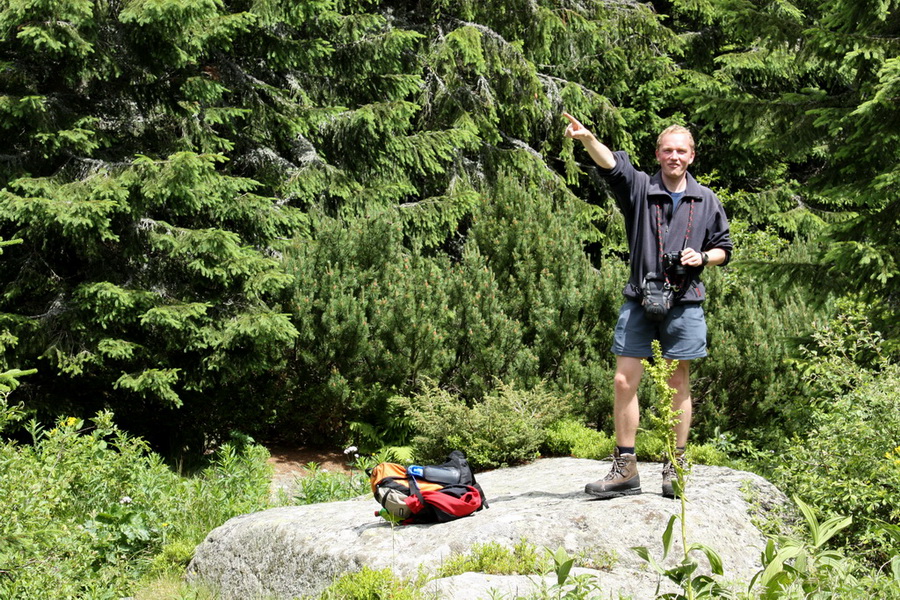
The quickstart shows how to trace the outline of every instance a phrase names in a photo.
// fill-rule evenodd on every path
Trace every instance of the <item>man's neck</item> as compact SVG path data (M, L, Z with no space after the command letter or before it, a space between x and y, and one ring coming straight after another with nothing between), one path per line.
M665 174L661 174L664 186L670 192L681 192L685 191L686 187L686 175L679 178L668 178Z

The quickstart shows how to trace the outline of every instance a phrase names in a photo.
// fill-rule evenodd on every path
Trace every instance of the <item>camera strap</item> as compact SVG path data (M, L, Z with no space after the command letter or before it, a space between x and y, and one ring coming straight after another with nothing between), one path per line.
M656 209L656 216L658 247L658 255L657 259L660 269L664 276L666 283L673 292L677 294L682 291L682 287L685 283L686 277L676 285L670 280L667 269L662 268L662 257L664 253L664 245L662 223L662 212L661 203L655 203ZM681 249L682 251L686 248L691 233L693 221L694 203L695 199L691 197L684 197L682 201L689 201L689 212L688 223ZM674 220L674 211L671 219Z

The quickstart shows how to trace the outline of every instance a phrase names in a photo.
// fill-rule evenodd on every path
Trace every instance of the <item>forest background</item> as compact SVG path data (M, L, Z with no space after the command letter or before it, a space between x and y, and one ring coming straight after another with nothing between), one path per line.
M107 438L190 471L217 449L234 450L248 439L335 446L352 443L368 454L388 447L423 460L464 444L478 467L507 465L549 452L589 454L608 450L611 414L613 358L608 349L627 271L623 220L585 152L563 137L563 110L574 114L611 147L628 151L641 168L652 171L655 135L671 122L690 126L698 139L693 174L719 194L729 215L736 248L730 266L707 270L710 357L694 364L695 442L713 456L759 470L826 513L863 515L839 542L878 565L897 553L890 527L900 516L900 416L897 412L900 208L900 19L897 0L609 0L231 1L217 0L8 0L0 4L0 236L9 241L0 260L5 453L20 457L55 440L40 424L74 444L88 418L103 423L86 436L108 452ZM27 543L7 548L9 580L27 564ZM23 522L6 521L1 539L38 542ZM645 455L653 456L653 432L642 432ZM146 535L160 548L159 527Z

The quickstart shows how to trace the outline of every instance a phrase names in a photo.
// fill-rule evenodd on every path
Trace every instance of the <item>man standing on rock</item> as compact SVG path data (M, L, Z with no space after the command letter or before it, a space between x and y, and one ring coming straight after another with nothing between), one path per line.
M695 156L694 140L689 130L677 125L670 126L658 136L655 156L661 168L652 176L636 169L624 151L612 151L571 115L564 113L569 122L564 135L581 142L612 189L618 206L624 215L630 253L631 274L623 292L626 300L619 313L612 349L617 358L614 380L614 419L616 442L611 471L602 479L586 485L585 492L601 499L641 493L635 450L635 441L639 420L638 388L643 372L642 359L652 356L652 340L659 339L664 359L679 361L668 383L675 391L671 406L680 416L675 428L678 461L682 461L690 426L692 407L689 377L691 360L706 356L706 323L701 303L706 297L700 276L705 266L727 264L733 247L726 216L720 201L710 189L699 184L687 171ZM675 467L667 462L663 468L662 495L675 498Z

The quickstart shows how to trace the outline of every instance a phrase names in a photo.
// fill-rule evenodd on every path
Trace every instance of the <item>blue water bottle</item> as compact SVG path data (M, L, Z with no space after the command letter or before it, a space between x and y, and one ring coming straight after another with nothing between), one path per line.
M459 469L452 467L426 466L411 465L407 469L407 474L413 477L436 483L449 484L457 484L460 480L460 474Z

